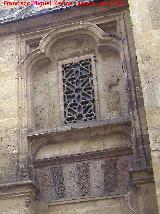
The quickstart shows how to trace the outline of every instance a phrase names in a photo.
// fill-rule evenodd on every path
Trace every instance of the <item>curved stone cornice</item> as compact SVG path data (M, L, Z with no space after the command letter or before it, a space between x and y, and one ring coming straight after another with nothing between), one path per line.
M106 33L100 28L96 25L88 22L83 22L83 21L76 23L59 27L53 30L52 30L45 36L41 40L38 48L34 50L23 59L21 60L20 65L21 66L25 64L28 71L28 69L30 70L31 68L35 63L43 58L50 58L51 61L51 51L55 43L60 39L64 39L70 35L78 35L82 34L89 35L95 40L97 44L97 48L99 49L104 46L109 46L107 47L112 48L120 53L121 51L121 46L122 38L119 36L115 34L108 34Z
M30 70L35 63L40 60L44 58L49 58L38 48L34 50L23 59L20 63L20 65L21 65L25 64L28 71L29 70Z
M76 23L59 27L55 29L50 31L46 36L42 38L39 45L39 49L43 52L49 57L51 56L51 50L56 42L60 39L64 39L70 35L77 35L81 34L90 35L96 41L97 45L97 47L102 46L108 46L120 51L121 43L121 38L115 34L108 34L106 33L100 28L96 25L88 22L84 22L82 21L77 23Z

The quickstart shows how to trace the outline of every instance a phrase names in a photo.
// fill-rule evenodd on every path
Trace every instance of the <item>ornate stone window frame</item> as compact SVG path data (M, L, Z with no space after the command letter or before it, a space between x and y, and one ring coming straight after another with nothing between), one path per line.
M96 59L95 54L88 54L86 55L80 56L68 59L58 61L57 63L58 65L59 80L60 98L60 108L61 120L63 124L64 122L64 105L63 88L63 84L62 80L63 76L62 75L62 71L61 67L63 64L74 63L81 61L79 60L91 59L92 67L93 80L93 84L95 100L95 104L96 118L95 120L99 119L99 108L98 91L97 77L96 70ZM84 122L83 120L82 122Z
M48 137L49 139L53 132L56 132L58 136L62 136L56 127L53 131L44 130L40 133L36 131L34 135L34 130L32 130L31 103L28 101L30 97L30 85L28 84L29 80L30 72L32 65L37 61L44 57L48 57L52 62L57 60L52 58L52 50L54 49L54 45L58 39L64 39L67 34L71 33L76 35L82 32L87 35L91 35L95 39L97 46L97 50L100 51L101 47L105 46L113 49L118 52L121 60L122 66L122 72L124 73L124 77L126 86L126 93L128 93L128 106L129 116L133 128L132 129L131 136L132 140L134 157L133 162L133 168L138 169L142 167L150 166L149 141L147 131L147 127L142 130L141 125L144 121L144 109L142 101L142 97L138 96L140 87L139 82L137 75L136 57L129 49L131 43L128 38L127 34L131 32L128 23L124 20L128 19L128 15L124 13L116 13L115 16L106 14L105 16L96 17L90 19L86 21L79 21L72 23L67 23L58 27L48 29L48 33L42 35L42 38L37 48L23 58L19 64L20 82L20 95L21 108L19 108L19 114L22 114L22 109L27 118L20 122L21 126L25 127L27 133L28 131L27 139L29 147L28 153L33 155L31 151L38 147L39 148L44 146L44 144L49 142L44 138ZM105 33L98 25L102 23L111 22L112 21L116 21L118 29L118 33ZM37 141L36 137L41 135L45 136L41 142ZM65 133L69 130L73 132L74 128L67 126ZM107 123L109 127L112 123L109 119L106 123ZM29 135L33 137L31 141ZM64 126L59 128L63 130ZM37 36L39 38L39 30ZM87 122L86 125L90 125Z

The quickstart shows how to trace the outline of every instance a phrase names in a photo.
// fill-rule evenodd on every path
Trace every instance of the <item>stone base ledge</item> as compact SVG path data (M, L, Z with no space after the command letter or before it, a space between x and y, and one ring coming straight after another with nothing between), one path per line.
M16 197L28 196L31 197L34 201L37 197L38 189L36 185L33 181L29 180L28 181L16 182L12 183L8 183L0 184L0 199L3 199L13 197L11 198Z
M130 175L132 180L135 185L140 185L150 183L154 183L154 180L153 169L149 167L147 168L145 168L136 170L132 170L130 171Z

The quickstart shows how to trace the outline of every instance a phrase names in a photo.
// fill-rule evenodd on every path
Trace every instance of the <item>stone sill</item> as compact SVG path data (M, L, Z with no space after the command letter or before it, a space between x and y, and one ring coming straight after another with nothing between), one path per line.
M32 140L39 139L42 137L52 137L65 136L71 135L74 133L81 133L86 130L94 131L96 129L108 128L121 127L126 127L130 128L131 126L131 121L129 117L124 117L120 118L121 117L112 119L104 120L98 120L87 122L75 124L69 124L57 127L58 128L50 129L40 130L36 132L29 132L27 135L28 139L32 141Z

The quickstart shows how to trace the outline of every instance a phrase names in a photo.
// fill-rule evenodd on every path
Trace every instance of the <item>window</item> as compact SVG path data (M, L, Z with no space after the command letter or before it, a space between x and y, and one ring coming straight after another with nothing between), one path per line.
M79 121L87 121L91 120L96 119L95 95L94 87L93 68L93 60L90 58L86 58L78 61L64 64L61 64L62 79L63 85L62 83L63 93L63 110L64 120L65 124L71 123L75 123Z

